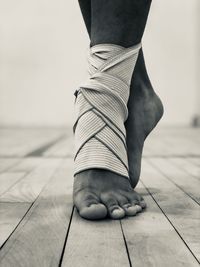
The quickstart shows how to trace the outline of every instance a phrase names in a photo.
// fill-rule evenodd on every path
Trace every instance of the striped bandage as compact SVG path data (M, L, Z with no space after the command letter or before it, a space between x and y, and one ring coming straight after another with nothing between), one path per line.
M111 44L99 44L90 48L88 57L89 67L89 80L79 88L76 92L75 110L77 115L77 119L74 125L75 141L75 174L84 170L97 168L100 169L106 169L129 178L126 139L126 132L124 124L128 116L127 104L129 96L131 79L141 45L128 48Z

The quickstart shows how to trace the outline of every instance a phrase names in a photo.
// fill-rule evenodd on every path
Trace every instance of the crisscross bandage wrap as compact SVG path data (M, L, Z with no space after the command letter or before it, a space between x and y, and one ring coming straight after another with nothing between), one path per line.
M106 169L129 178L128 169L128 165L126 141L126 133L124 123L128 116L127 104L129 96L131 79L132 75L141 45L128 48L111 44L100 44L90 48L88 57L89 69L89 78L86 83L81 85L76 94L75 108L77 119L74 125L75 141L75 174L87 169L91 169L95 168Z

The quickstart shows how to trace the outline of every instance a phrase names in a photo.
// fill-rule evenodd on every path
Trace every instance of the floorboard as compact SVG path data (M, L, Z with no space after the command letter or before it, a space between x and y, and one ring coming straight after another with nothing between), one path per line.
M4 194L13 186L19 181L24 178L24 176L27 174L24 172L7 172L5 173L1 173L0 176L0 185L1 183L0 190L0 199L3 194Z
M61 266L66 267L70 266L77 267L96 267L101 266L108 267L112 266L119 267L130 267L129 262L127 254L119 221L111 221L111 220L95 222L91 222L86 220L82 220L75 211L72 221L63 259Z
M97 266L108 267L126 266L146 267L199 266L200 258L200 198L199 194L200 182L200 129L185 127L157 127L147 139L145 143L141 180L136 190L143 195L147 203L147 210L137 216L118 221L108 219L94 222L81 219L72 204L73 164L73 157L74 149L72 129L40 129L0 128L0 267L77 267L93 267Z
M170 162L174 163L177 167L183 170L190 175L191 175L197 179L200 180L200 164L199 166L192 162L192 158L186 157L188 158L170 158Z
M28 158L22 158L22 160L18 163L11 167L10 170L14 172L23 172L27 174L34 170L37 166L38 168L40 164L41 166L45 161L45 159L41 158L30 157Z
M145 212L142 213L135 217L129 218L122 220L122 224L123 230L126 240L131 261L132 261L132 266L139 267L144 266L161 267L159 266L165 267L174 266L178 267L185 266L200 266L196 260L190 252L183 241L180 238L173 226L169 222L165 216L162 211L157 205L152 197L148 193L146 189L145 190L140 182L137 191L142 194L147 204L147 208Z
M145 142L144 151L144 156L155 157L184 157L182 156L200 157L200 128L189 128L178 127L180 128L174 127L157 127L150 135Z
M179 187L198 203L200 204L200 196L199 192L200 184L200 180L197 179L192 176L183 170L182 168L178 167L171 162L170 159L157 158L155 159L149 159L149 162L161 172L171 181Z
M0 158L0 173L3 172L10 170L8 169L10 168L16 164L21 161L21 159L11 158Z
M47 186L42 192L13 234L11 236L0 252L0 266L9 267L14 266L27 267L27 266L31 267L40 266L44 267L49 266L58 266L59 264L71 215L72 211L72 201L71 197L72 191L72 160L66 160L53 176ZM67 179L66 180L66 172L67 173Z
M0 201L3 202L28 202L32 203L37 197L43 188L47 183L59 165L61 163L62 159L46 159L41 165L32 172L31 172L22 179L19 180L19 182L15 183L12 187L3 194L0 197Z
M199 244L200 236L200 212L199 205L173 183L169 180L160 172L156 169L149 163L144 159L141 177L142 181L158 205L162 210L170 222L179 234L195 257L200 261L200 248Z
M74 148L74 144L72 136L70 136L58 142L45 151L44 150L43 156L46 157L73 157Z
M30 129L22 130L24 129L17 129L13 130L5 129L0 129L0 157L21 157L31 153L32 152L47 144L60 139L63 135L62 131L60 130Z
M0 202L0 234L0 247L2 247L4 243L9 237L15 229L22 219L28 210L30 206L30 204L26 203L4 203Z
M200 167L200 158L189 158L189 161L193 162L193 163L199 167Z

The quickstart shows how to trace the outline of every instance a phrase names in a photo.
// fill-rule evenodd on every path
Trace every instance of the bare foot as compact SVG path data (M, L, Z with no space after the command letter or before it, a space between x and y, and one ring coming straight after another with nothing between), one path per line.
M145 65L142 50L140 52L134 72L131 85L129 101L128 103L129 115L128 119L125 124L127 133L128 158L129 164L129 173L131 184L134 189L137 184L140 176L141 165L141 161L142 153L144 142L146 138L156 125L162 116L163 114L163 106L161 101L154 91L148 76Z
M159 98L155 93L148 78L145 67L142 53L140 53L133 76L133 80L131 88L131 92L128 105L129 109L129 117L126 123L127 138L130 180L107 170L93 169L81 172L75 176L74 183L74 192L73 196L75 205L80 215L84 218L93 220L98 219L102 219L108 216L114 219L120 219L126 216L134 216L143 209L146 205L142 197L138 193L133 190L139 180L141 161L142 152L144 141L147 136L155 126L163 114L163 107Z
M74 203L81 217L93 220L98 219L102 219L108 216L113 219L120 219L126 216L134 216L139 212L146 206L144 201L142 197L132 189L130 182L127 178L118 175L112 172L106 170L94 169L84 171L76 175L74 179L74 194L73 192Z

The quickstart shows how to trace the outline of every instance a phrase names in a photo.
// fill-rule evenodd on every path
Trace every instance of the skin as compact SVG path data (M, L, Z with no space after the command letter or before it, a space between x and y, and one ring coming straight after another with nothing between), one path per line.
M127 135L127 140L130 180L107 170L91 169L77 174L74 179L74 191L73 195L74 203L80 215L84 218L93 220L98 219L102 219L108 216L113 219L121 219L126 216L134 216L143 209L146 205L142 197L137 192L132 189L138 184L140 174L142 150L145 139L160 119L163 113L163 107L159 98L155 93L151 84L146 68L142 49L139 54L135 69L132 77L129 100L128 102L129 116L125 124ZM91 46L102 43L111 43L129 47L141 42L150 8L151 0L145 0L79 0L82 13L91 42Z

